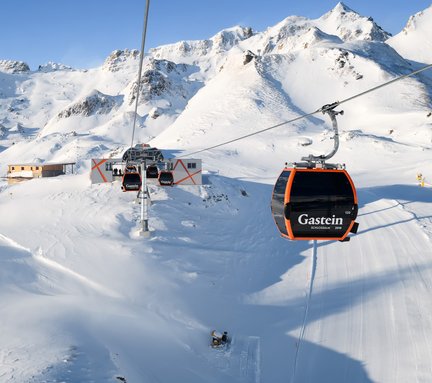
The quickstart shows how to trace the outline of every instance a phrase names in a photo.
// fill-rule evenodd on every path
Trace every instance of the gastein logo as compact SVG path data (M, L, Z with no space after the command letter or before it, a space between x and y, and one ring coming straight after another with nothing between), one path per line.
M309 217L308 214L301 214L298 218L298 223L301 225L335 225L335 226L339 225L343 225L343 220L342 218L338 218L334 215L331 216L333 217Z

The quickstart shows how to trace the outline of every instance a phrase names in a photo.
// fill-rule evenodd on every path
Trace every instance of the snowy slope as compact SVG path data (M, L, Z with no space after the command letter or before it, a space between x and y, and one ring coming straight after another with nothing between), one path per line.
M431 75L408 78L342 105L346 114L338 117L341 144L334 161L346 164L359 192L359 233L348 243L288 241L278 236L269 208L273 184L286 161L298 161L302 155L328 153L334 146L327 116L318 115L197 155L203 159L205 185L162 188L151 184L150 239L138 237L140 205L135 202L133 193L121 193L120 184L90 185L90 157L119 156L130 143L139 52L125 49L112 52L102 67L84 71L51 62L32 72L20 62L0 61L0 175L5 175L8 163L40 161L77 161L77 174L10 184L0 178L0 332L0 381L5 383L232 382L245 383L276 382L429 382L432 377L430 336L432 332L431 271L432 210L430 182L432 171ZM145 58L136 142L148 142L172 154L186 154L292 119L334 101L345 99L420 67L409 57L369 18L363 17L341 3L316 21L292 15L261 33L246 27L231 27L206 40L182 42L153 49ZM233 338L229 350L215 350L210 347L210 330L227 330ZM419 171L426 177L427 188L420 188L415 182ZM415 33L427 39L425 27ZM416 44L400 41L405 48Z
M432 6L410 17L404 29L398 34L388 40L387 43L400 53L404 58L415 61L428 64L432 63L432 44L431 40L432 36Z

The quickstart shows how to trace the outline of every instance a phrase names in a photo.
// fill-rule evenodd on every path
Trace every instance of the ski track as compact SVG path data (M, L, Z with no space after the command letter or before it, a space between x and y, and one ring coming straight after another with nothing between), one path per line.
M298 270L306 276L297 287L304 287L303 303L296 302L299 311L297 327L290 328L298 343L289 356L292 370L284 378L292 383L314 382L328 371L329 376L325 382L338 383L382 383L429 382L432 372L428 361L432 360L432 347L427 340L432 331L432 304L429 299L432 282L432 267L430 261L430 239L419 224L421 217L402 201L391 199L380 199L364 192L368 199L359 214L360 230L348 243L322 241L298 248L308 254ZM195 255L206 251L210 255L212 250L196 243L200 235L209 240L210 236L199 224L200 220L181 220L177 223L168 221L172 213L187 217L175 201L183 201L181 190L170 190L154 213L168 227L159 230L159 237L153 237L161 254L159 262L173 268L173 273L193 271L194 277L214 284L210 290L202 292L218 299L249 284L253 287L254 279L252 266L253 257L248 250L254 246L261 246L258 241L250 243L243 237L231 247L222 246L216 241L212 261L218 269L205 276L193 268ZM74 270L74 263L66 264L85 249L85 245L74 241L87 231L98 233L102 230L83 213L84 221L75 227L62 227L59 231L62 235L61 243L55 236L48 233L43 237L45 250L32 251L0 233L0 241L11 247L30 254L26 262L35 261L40 265L34 270L56 278L53 283L66 277L89 289L109 298L125 299L117 292ZM208 364L225 373L228 380L249 383L257 383L271 376L264 365L261 370L261 346L259 337L238 336L229 354L219 356ZM3 353L0 360L5 366L0 377L12 382L18 382L11 357ZM251 217L246 217L243 229L247 232L254 232L257 224ZM58 226L65 209L60 207L51 225ZM171 257L172 248L185 253L180 261ZM228 208L222 204L213 210L216 225L219 221L219 210ZM246 269L240 284L232 273ZM93 197L103 199L108 193L99 188ZM175 235L178 226L190 230L190 234ZM275 259L270 257L266 264L270 269L276 269ZM229 225L221 232L221 238L226 238L232 229ZM134 225L120 229L124 237ZM55 193L54 200L61 202L64 196ZM272 350L263 341L264 352L268 353ZM52 371L53 376L61 377L65 373ZM67 250L74 256L65 259ZM194 242L192 249L184 243ZM163 246L164 235L168 244ZM77 370L82 363L77 361Z
M65 276L69 276L76 280L83 285L89 287L95 291L103 295L113 298L122 298L122 295L112 290L107 287L100 284L68 268L53 260L44 257L42 253L38 253L40 254L33 255L34 259L46 266L65 275Z
M349 364L338 366L339 374L332 382L390 382L394 383L417 382L429 382L432 375L431 365L425 360L432 360L432 347L427 337L432 333L432 305L430 301L430 289L432 278L430 259L430 241L419 228L417 219L397 201L381 199L368 204L361 209L357 220L361 224L359 232L348 244L321 242L318 247L317 255L321 261L317 264L316 276L311 284L306 304L304 321L300 330L298 349L305 340L328 347L362 362L365 366L367 377L354 376ZM308 353L297 350L291 382L315 381L316 377L306 366L322 366L319 352ZM346 302L347 307L336 310L333 315L321 317L331 306L337 305L336 297Z
M310 264L311 262L311 267L309 279L309 285L308 289L306 293L306 299L303 319L302 324L296 344L296 349L294 359L294 363L290 382L293 383L295 382L296 373L299 356L303 340L305 335L308 318L308 316L313 289L314 282L317 268L317 241L313 241L312 254Z
M225 372L228 376L232 376L237 381L243 383L261 383L260 356L261 351L260 342L260 338L255 336L243 337L245 336L235 336L228 348L229 349L211 350L210 363L212 364L220 370Z

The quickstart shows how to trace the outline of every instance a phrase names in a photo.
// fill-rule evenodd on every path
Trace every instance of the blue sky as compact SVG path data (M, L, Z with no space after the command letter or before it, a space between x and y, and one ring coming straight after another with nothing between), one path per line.
M100 65L113 49L140 48L145 0L0 0L0 59L13 59L27 62L32 69L49 61L59 62L79 68L87 68ZM223 29L236 25L251 26L254 30L262 31L289 16L294 15L316 18L330 10L336 5L338 1L322 0L217 0L151 0L146 49L160 45L185 40L206 39ZM346 0L345 4L364 16L372 16L377 23L387 31L395 34L401 31L410 16L430 6L432 1L414 0Z

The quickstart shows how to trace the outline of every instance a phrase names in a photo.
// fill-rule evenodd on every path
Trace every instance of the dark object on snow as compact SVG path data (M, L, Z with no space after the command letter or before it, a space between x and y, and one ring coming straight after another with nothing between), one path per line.
M245 65L252 61L256 56L254 53L249 50L245 52L243 61L243 65Z
M212 339L211 346L214 348L218 348L228 344L229 343L229 339L227 331L225 331L221 334L219 333L215 330L214 329L211 333Z

